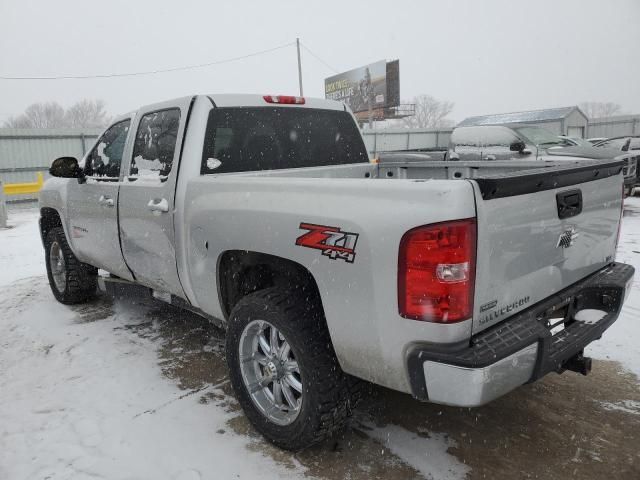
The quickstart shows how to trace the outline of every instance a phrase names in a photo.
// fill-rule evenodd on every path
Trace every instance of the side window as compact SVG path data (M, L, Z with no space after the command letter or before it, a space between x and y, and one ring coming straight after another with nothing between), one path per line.
M109 181L118 181L119 179L123 153L130 125L130 120L126 120L115 124L108 129L101 137L96 145L87 157L83 170L86 176L94 180Z
M162 181L166 180L171 171L175 152L180 121L180 109L173 108L145 114L141 119L135 137L129 177L131 180L139 178L157 178Z

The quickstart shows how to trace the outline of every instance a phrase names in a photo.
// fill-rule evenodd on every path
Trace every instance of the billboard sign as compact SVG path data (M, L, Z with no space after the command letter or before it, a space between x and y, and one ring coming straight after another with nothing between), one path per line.
M399 82L398 61L388 63L383 60L336 75L325 79L325 98L340 101L348 105L354 113L368 111L370 103L372 109L376 109L397 106L399 99ZM390 76L392 70L394 74Z

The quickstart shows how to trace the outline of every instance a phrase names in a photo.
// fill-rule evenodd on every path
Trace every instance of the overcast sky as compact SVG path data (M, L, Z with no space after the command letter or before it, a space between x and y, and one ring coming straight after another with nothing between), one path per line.
M103 74L153 70L223 60L295 41L295 37L339 72L383 59L400 59L401 96L404 100L423 93L455 102L454 119L459 121L471 115L571 105L584 101L612 101L621 104L627 113L640 113L640 0L420 1L264 1L58 0L54 1L0 0L0 76L35 76ZM194 93L297 93L296 51L293 46L248 59L194 70L126 78L46 81L0 80L0 120L19 113L32 102L56 100L65 107L82 98L102 98L111 114L122 113L148 103ZM304 87L306 96L324 96L323 79L335 73L303 50L302 55Z

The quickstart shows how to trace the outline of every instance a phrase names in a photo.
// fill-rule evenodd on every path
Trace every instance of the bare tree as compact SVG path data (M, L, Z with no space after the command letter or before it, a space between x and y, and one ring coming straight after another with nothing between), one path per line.
M31 128L31 124L29 120L23 115L18 116L12 116L8 118L8 119L4 121L2 126L5 128Z
M83 127L88 128L104 127L108 124L110 119L105 110L105 103L101 100L92 100L84 99L71 106L65 113L65 122L67 127L79 128Z
M403 125L408 128L447 128L454 125L454 121L446 117L452 112L454 106L454 102L443 100L439 100L429 95L419 95L412 100L401 103L408 103L415 104L415 115L407 117L402 120Z
M83 128L102 127L107 125L110 120L105 110L105 103L101 100L88 100L84 99L76 103L66 110L56 102L47 102L35 103L26 108L23 114L10 118L4 122L3 126L9 128L55 128L66 127Z
M604 118L613 116L618 115L622 113L622 109L620 105L616 103L612 102L583 102L579 104L579 107L588 118Z
M5 122L6 125L14 128L52 128L64 126L64 121L65 111L57 102L47 102L45 103L35 103L26 108L25 112L17 117L13 117Z

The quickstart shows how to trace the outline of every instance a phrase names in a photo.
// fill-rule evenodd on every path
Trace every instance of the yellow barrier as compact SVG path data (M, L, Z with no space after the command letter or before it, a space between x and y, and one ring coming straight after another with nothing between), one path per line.
M8 196L10 195L31 194L38 193L42 187L44 182L44 178L42 172L38 172L36 182L19 183L9 184L3 184L4 194Z

